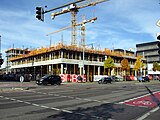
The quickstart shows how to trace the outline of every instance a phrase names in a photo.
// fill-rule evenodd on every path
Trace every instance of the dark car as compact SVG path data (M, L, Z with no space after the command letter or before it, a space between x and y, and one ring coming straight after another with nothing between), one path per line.
M37 80L36 81L37 84L40 85L45 85L49 84L54 85L55 84L60 85L62 83L61 78L59 75L46 75L48 76L43 76L41 79Z
M150 82L150 80L148 76L144 76L146 77L142 77L142 82Z
M150 80L148 76L144 76L146 77L140 77L138 78L139 82L150 82Z
M113 82L112 81L111 77L103 77L97 82L100 84L105 84Z

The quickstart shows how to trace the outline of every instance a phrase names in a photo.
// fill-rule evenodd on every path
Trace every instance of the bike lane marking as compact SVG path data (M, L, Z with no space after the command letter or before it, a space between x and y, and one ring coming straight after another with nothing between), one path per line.
M153 108L159 105L160 103L160 91L156 91L158 92L153 92L152 94L148 94L138 97L131 99L121 102L120 103L120 104L124 104L132 106L145 107L149 108Z

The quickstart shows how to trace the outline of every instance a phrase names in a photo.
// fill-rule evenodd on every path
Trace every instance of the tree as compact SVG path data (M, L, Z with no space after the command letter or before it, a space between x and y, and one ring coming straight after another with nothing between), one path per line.
M154 62L153 65L153 71L155 71L160 70L160 65L156 62Z
M105 68L109 69L108 75L110 75L110 69L114 67L114 60L109 56L104 62L104 69L107 69Z
M136 61L134 65L134 68L133 69L137 71L138 71L144 67L144 65L145 65L141 59L143 57L139 56L138 56Z
M121 62L122 71L123 69L125 72L130 69L130 67L127 59L125 57Z

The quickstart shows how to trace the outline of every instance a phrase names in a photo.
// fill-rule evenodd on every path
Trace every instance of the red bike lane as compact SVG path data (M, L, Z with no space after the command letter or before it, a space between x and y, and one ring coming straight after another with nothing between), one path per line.
M124 104L134 106L142 107L153 108L159 105L160 105L160 91L156 92L150 93L146 95L140 97L134 98L133 99L122 102Z

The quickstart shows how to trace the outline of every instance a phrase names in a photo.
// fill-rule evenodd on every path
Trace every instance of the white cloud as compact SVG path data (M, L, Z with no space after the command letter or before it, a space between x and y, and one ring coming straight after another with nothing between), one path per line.
M112 48L113 43L116 48L123 48L127 49L131 47L135 47L137 43L154 40L159 29L156 24L159 18L159 7L158 0L110 0L95 6L82 9L77 13L77 20L78 22L82 20L81 15L85 14L86 18L89 19L95 16L99 18L92 24L91 23L86 25L86 43L93 43L100 44L101 48L105 48L103 47ZM0 33L2 37L2 49L3 51L14 44L15 44L15 47L21 47L24 45L27 47L39 47L49 45L50 41L50 37L45 37L46 34L57 30L63 27L71 25L71 14L69 13L58 16L53 20L50 19L50 13L45 15L45 22L38 21L35 17L35 4L43 6L45 2L50 8L46 8L48 9L59 6L68 2L64 1L44 1L27 2L23 2L26 4L21 5L14 3L14 7L18 5L18 9L12 7L12 2L8 0L11 8L9 10L2 1L0 12L1 16L0 23ZM63 40L70 44L71 38L71 30L64 30L63 33ZM52 43L56 43L61 40L61 36L62 32L52 35L51 34L52 39ZM77 44L80 40L80 33L81 32L77 31Z

